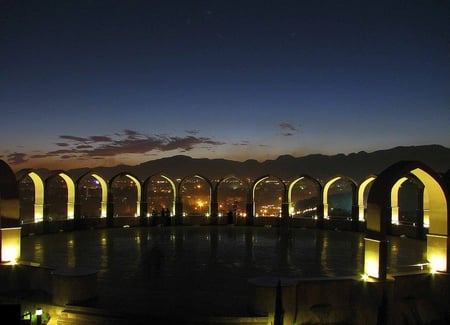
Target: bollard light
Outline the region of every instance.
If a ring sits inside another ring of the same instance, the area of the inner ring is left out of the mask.
[[[36,323],[37,325],[41,325],[42,323],[42,308],[38,307],[35,312],[36,316]]]

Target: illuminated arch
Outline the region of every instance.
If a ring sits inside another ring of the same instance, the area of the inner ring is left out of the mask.
[[[288,202],[287,201],[286,184],[279,178],[275,176],[271,175],[265,175],[261,177],[256,179],[253,183],[251,187],[251,199],[253,215],[256,217],[258,217],[255,212],[256,210],[255,193],[257,185],[259,184],[265,180],[271,177],[275,179],[281,184],[283,193],[282,194],[282,203],[281,201],[280,210],[282,214],[282,212],[283,204]]]
[[[409,174],[413,174],[424,186],[424,208],[427,212],[427,217],[429,221],[429,232],[427,236],[427,257],[432,270],[443,271],[448,271],[448,234],[449,230],[448,215],[449,208],[448,201],[448,194],[445,187],[436,173],[427,166],[419,162],[409,161],[403,161],[389,167],[376,178],[369,193],[367,216],[367,235],[365,242],[364,273],[374,278],[385,279],[387,271],[387,242],[386,238],[388,226],[392,213],[392,202],[393,194]]]
[[[399,225],[399,210],[398,195],[400,188],[404,182],[408,180],[408,178],[406,177],[402,177],[396,181],[392,187],[391,192],[391,223],[394,224]]]
[[[35,223],[40,222],[42,222],[44,218],[44,182],[42,178],[36,173],[32,171],[28,172],[25,176],[26,176],[30,177],[33,182],[35,191],[34,192],[34,221]]]
[[[58,171],[51,175],[46,179],[46,182],[51,179],[55,177],[61,177],[64,181],[66,185],[67,193],[67,203],[66,201],[67,207],[66,217],[69,221],[70,220],[74,218],[75,204],[75,184],[72,178],[66,173],[62,171]]]
[[[199,174],[195,174],[193,175],[187,176],[180,180],[178,187],[179,201],[183,202],[183,197],[185,193],[183,193],[182,188],[183,184],[185,183],[187,179],[192,178],[198,178],[204,181],[208,184],[209,190],[209,196],[208,213],[207,211],[206,215],[208,218],[211,214],[211,205],[213,200],[212,199],[213,186],[210,180],[206,177]],[[183,210],[184,211],[179,211],[183,214],[185,214],[184,210],[185,208],[183,203]]]
[[[132,181],[135,185],[137,190],[137,194],[136,211],[135,216],[139,216],[141,215],[141,211],[142,191],[142,187],[141,183],[138,178],[130,173],[126,172],[123,172],[118,174],[111,178],[110,183],[110,187],[114,183],[115,179],[119,177],[126,177]]]
[[[355,204],[355,198],[356,182],[349,178],[350,177],[340,176],[336,176],[326,181],[326,182],[323,188],[323,215],[325,219],[329,218],[328,206],[329,208],[328,199],[328,193],[331,186],[337,181],[342,179],[346,180],[351,183],[352,191],[352,209]]]
[[[166,180],[169,184],[172,190],[173,195],[172,196],[172,204],[171,211],[175,211],[177,192],[177,187],[174,181],[166,175],[162,174],[156,175],[157,174],[149,176],[145,181],[144,180],[143,187],[142,200],[147,200],[148,191],[150,182],[153,178],[158,177],[160,177]],[[141,211],[141,213],[146,213],[146,215],[148,215],[148,211]]]
[[[358,220],[361,221],[365,221],[365,207],[366,205],[364,201],[364,195],[365,191],[370,184],[375,180],[376,176],[369,176],[362,182],[361,183],[358,188]]]
[[[293,215],[293,211],[294,207],[292,207],[292,192],[296,184],[301,181],[305,179],[309,180],[316,185],[319,193],[319,196],[322,191],[322,186],[318,180],[308,175],[303,175],[298,177],[291,182],[288,187],[288,191],[287,195],[288,197],[289,211],[289,215]]]
[[[219,193],[223,193],[223,191],[219,191],[219,188],[221,188],[223,183],[224,184],[228,182],[226,181],[233,179],[241,183],[238,187],[234,188],[234,190],[241,188],[243,191],[243,195],[244,199],[242,203],[245,205],[248,197],[248,183],[247,183],[242,179],[234,175],[229,175],[219,180],[216,185],[217,198],[218,204],[220,204],[219,199]],[[245,216],[245,206],[241,209],[241,215],[243,213]],[[220,213],[220,207],[219,205],[218,209],[219,215]],[[238,213],[238,210],[234,212]]]

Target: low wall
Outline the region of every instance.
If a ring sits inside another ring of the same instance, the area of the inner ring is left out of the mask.
[[[411,273],[392,275],[385,281],[364,281],[358,278],[339,278],[283,279],[279,282],[280,287],[284,324],[375,324],[426,324],[430,323],[445,324],[450,320],[450,278],[448,274]],[[259,281],[252,278],[249,282],[249,311],[257,315],[267,315],[269,319],[275,319],[275,312],[277,289],[276,279],[265,281]]]

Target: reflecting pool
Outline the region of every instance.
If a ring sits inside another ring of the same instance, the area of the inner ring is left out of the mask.
[[[247,310],[247,280],[253,277],[270,275],[296,278],[344,276],[358,276],[363,271],[364,234],[360,233],[293,228],[288,230],[278,228],[219,226],[180,226],[175,227],[123,228],[101,229],[26,237],[22,238],[22,259],[54,268],[67,267],[90,267],[98,270],[98,307],[130,312],[154,313],[163,316],[174,311],[206,316],[245,315]],[[389,272],[418,270],[417,265],[426,261],[426,242],[393,236],[389,244]]]

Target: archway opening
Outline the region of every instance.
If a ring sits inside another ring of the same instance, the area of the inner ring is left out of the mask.
[[[44,221],[58,221],[67,219],[67,202],[68,196],[67,185],[64,179],[56,175],[48,179],[47,178],[45,189],[45,212]]]
[[[140,213],[140,188],[139,183],[136,178],[128,174],[122,174],[115,177],[112,181],[111,188],[111,192],[113,197],[114,217],[121,217],[130,216],[137,217]]]
[[[147,184],[147,204],[148,202],[147,211],[147,215],[150,215],[154,216],[166,214],[168,209],[169,211],[168,215],[172,216],[174,212],[175,202],[175,185],[170,179],[163,175],[154,176],[149,179]]]
[[[218,186],[218,212],[219,216],[225,216],[229,215],[235,220],[246,216],[245,206],[247,198],[247,187],[245,183],[240,179],[234,176],[223,179]]]
[[[102,208],[103,192],[101,182],[93,175],[87,175],[79,180],[77,189],[80,200],[79,199],[80,209],[80,216],[84,218],[98,218],[102,217]]]
[[[318,215],[318,206],[321,200],[320,195],[320,188],[319,184],[312,179],[307,177],[302,177],[291,183],[289,190],[289,197],[288,201],[290,202],[289,211],[290,216],[294,218],[298,218],[317,219]]]
[[[281,206],[283,202],[284,188],[284,184],[277,178],[272,176],[268,176],[263,178],[256,183],[254,187],[254,209],[255,217],[281,217]]]
[[[325,184],[323,195],[324,213],[324,219],[351,220],[352,216],[352,209],[355,204],[354,200],[354,196],[355,187],[354,183],[350,180],[346,178],[340,177],[335,177]]]
[[[27,224],[35,222],[35,184],[33,180],[29,175],[25,175],[18,183],[19,194],[20,210],[20,219],[22,224]],[[41,207],[43,203],[42,201]]]
[[[201,176],[195,175],[184,179],[181,184],[181,193],[183,208],[183,216],[203,216],[210,217],[211,195],[211,187],[209,183]]]

